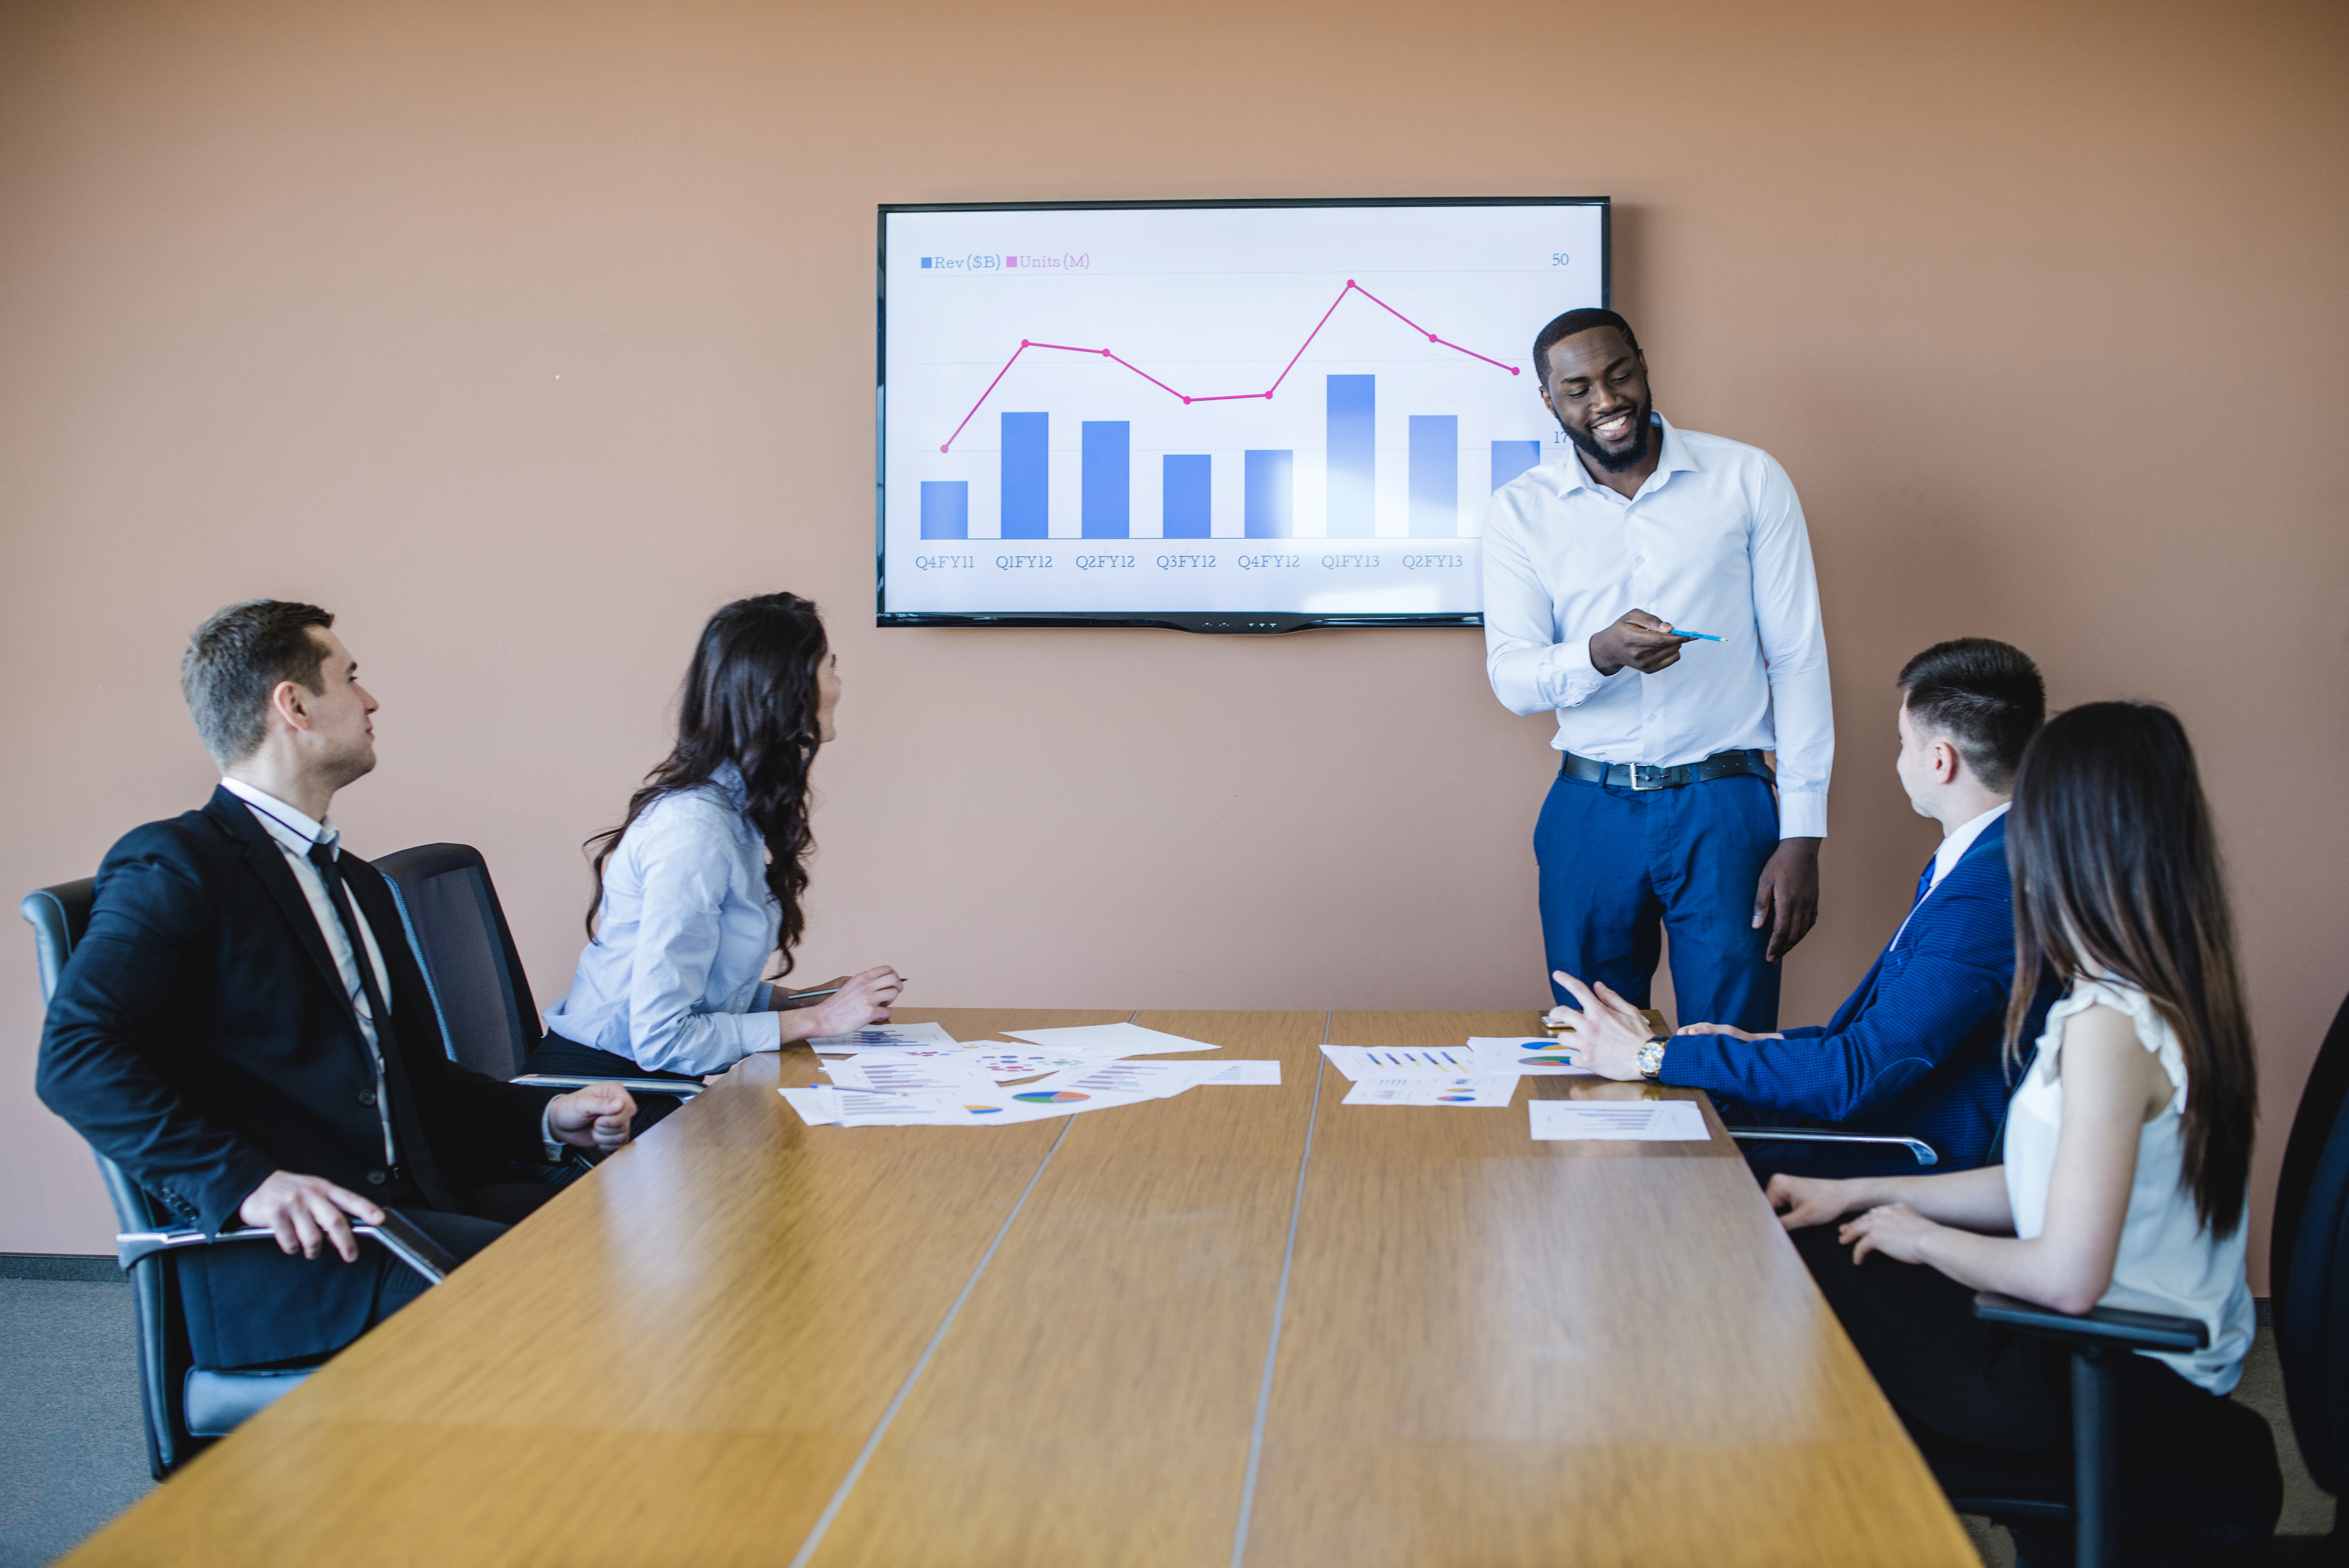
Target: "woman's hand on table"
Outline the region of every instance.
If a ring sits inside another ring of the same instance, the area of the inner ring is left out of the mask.
[[[848,1034],[870,1025],[887,1022],[904,982],[892,966],[882,965],[845,978],[833,996],[793,1010],[785,1026],[797,1038],[824,1037]]]

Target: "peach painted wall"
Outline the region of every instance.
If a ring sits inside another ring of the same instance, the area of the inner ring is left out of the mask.
[[[1639,324],[1670,416],[1773,450],[1804,496],[1821,571],[1842,732],[1822,924],[1789,964],[1788,1017],[1823,1017],[1896,923],[1933,830],[1909,814],[1891,776],[1890,675],[1919,646],[1960,633],[2012,638],[2043,660],[2058,703],[2127,694],[2174,703],[2199,739],[2232,859],[2268,1077],[2262,1192],[2314,1045],[2344,991],[2349,536],[2342,519],[2349,19],[2338,5],[1475,4],[772,5],[10,0],[0,17],[0,684],[6,716],[0,887],[84,875],[120,830],[201,801],[211,777],[173,684],[185,631],[221,602],[266,593],[329,604],[381,699],[382,767],[336,812],[362,852],[452,838],[490,854],[542,1001],[566,984],[587,883],[577,851],[660,751],[667,708],[699,620],[727,597],[788,585],[828,606],[848,686],[841,742],[825,758],[809,974],[894,961],[926,1004],[1271,1007],[1533,1006],[1542,995],[1527,835],[1550,767],[1544,720],[1512,718],[1489,696],[1473,631],[1335,632],[1259,641],[1120,631],[879,631],[870,624],[873,208],[882,201],[1550,192],[1616,198],[1618,304]],[[106,1251],[110,1223],[81,1145],[30,1096],[38,1008],[27,943],[0,970],[0,1250]]]

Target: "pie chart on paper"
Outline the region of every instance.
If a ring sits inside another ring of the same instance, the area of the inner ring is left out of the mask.
[[[1021,1101],[1034,1103],[1053,1103],[1084,1101],[1090,1099],[1090,1095],[1077,1091],[1064,1089],[1056,1091],[1031,1092],[1016,1094],[1012,1098]]]

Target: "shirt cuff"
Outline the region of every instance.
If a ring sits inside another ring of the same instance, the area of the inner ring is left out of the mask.
[[[1824,838],[1826,834],[1826,796],[1825,791],[1808,792],[1782,791],[1777,801],[1781,838]]]
[[[552,1099],[542,1111],[542,1140],[543,1150],[548,1163],[562,1163],[565,1157],[566,1148],[556,1137],[552,1128],[551,1118]]]
[[[1570,638],[1554,645],[1542,674],[1543,696],[1554,709],[1578,706],[1604,686],[1608,677],[1597,672],[1589,658],[1588,637]]]

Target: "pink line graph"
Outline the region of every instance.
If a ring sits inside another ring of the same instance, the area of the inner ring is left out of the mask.
[[[942,454],[949,449],[1020,356],[1032,348],[1095,356],[1120,365],[1187,405],[1203,402],[1270,398],[1349,294],[1359,294],[1433,343],[1518,376],[1522,369],[1490,357],[1432,333],[1350,278],[1269,387],[1260,392],[1205,395],[1185,394],[1108,349],[1023,340],[939,449]]]

